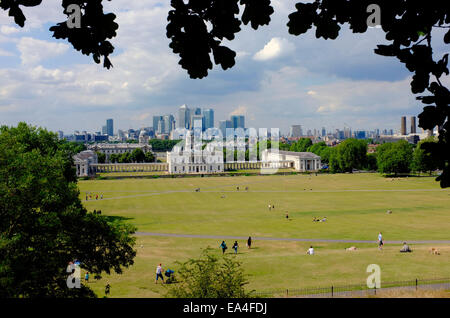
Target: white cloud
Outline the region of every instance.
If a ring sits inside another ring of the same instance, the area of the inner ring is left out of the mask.
[[[283,56],[285,56],[294,51],[295,49],[294,45],[287,40],[287,39],[275,37],[270,40],[264,47],[263,49],[259,51],[254,55],[254,59],[258,61],[265,61],[277,58]]]
[[[18,28],[6,25],[2,25],[0,28],[0,32],[7,35],[16,33],[20,31]]]
[[[23,65],[34,65],[38,64],[42,60],[50,58],[55,57],[64,53],[69,49],[69,45],[62,43],[57,43],[40,40],[29,37],[23,37],[18,41],[17,47],[21,54],[21,61]]]

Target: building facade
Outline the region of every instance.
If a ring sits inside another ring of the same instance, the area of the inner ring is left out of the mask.
[[[223,151],[214,149],[211,144],[208,144],[204,150],[201,142],[195,143],[194,135],[190,130],[187,134],[185,139],[174,147],[171,152],[167,152],[168,173],[173,174],[207,174],[224,172],[224,168]]]
[[[321,161],[321,157],[313,153],[309,152],[302,152],[280,151],[276,151],[274,152],[269,149],[267,149],[262,152],[262,162],[268,162],[274,164],[278,162],[283,162],[290,161],[289,167],[294,169],[300,172],[315,172],[319,171],[322,167]]]

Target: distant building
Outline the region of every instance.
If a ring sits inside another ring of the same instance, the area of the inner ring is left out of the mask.
[[[410,132],[411,134],[415,134],[417,133],[416,128],[416,118],[415,116],[411,116],[410,121],[411,119],[411,128]]]
[[[186,105],[182,105],[179,109],[178,114],[177,128],[182,129],[189,129],[190,127],[190,110]]]
[[[226,138],[227,134],[226,135],[227,129],[232,129],[232,122],[229,120],[223,120],[219,121],[219,130],[221,131],[223,138]]]
[[[321,157],[313,153],[309,152],[300,152],[282,151],[272,152],[271,149],[265,149],[262,153],[262,162],[276,162],[291,161],[290,166],[294,169],[301,172],[313,171],[318,171],[322,168],[321,161]]]
[[[239,128],[245,128],[245,116],[241,115],[232,115],[230,119],[232,124],[232,128],[236,129]]]
[[[120,144],[106,143],[88,145],[88,150],[102,153],[106,155],[106,161],[109,162],[109,159],[112,154],[121,154],[129,152],[130,153],[136,149],[141,148],[144,153],[151,152],[152,148],[150,144],[148,144],[148,138],[146,143],[138,144],[118,143]],[[145,142],[145,139],[141,140]]]
[[[401,119],[401,127],[400,134],[403,135],[407,135],[406,126],[406,116],[402,116]]]
[[[90,150],[86,150],[79,153],[73,156],[75,167],[76,165],[76,175],[79,177],[87,177],[95,175],[95,169],[90,165],[94,164],[98,164],[98,159],[97,155],[94,151]]]
[[[186,136],[184,141],[176,145],[171,152],[167,152],[167,160],[169,167],[169,174],[206,174],[223,172],[224,168],[223,151],[213,149],[211,144],[206,145],[205,149],[202,149],[202,144],[200,140],[196,145],[193,132],[189,131]]]
[[[204,129],[205,131],[210,128],[214,128],[214,110],[212,109],[205,109],[204,111],[203,109],[204,125]]]
[[[290,137],[294,137],[294,138],[298,137],[302,137],[303,133],[302,130],[302,126],[300,125],[292,125],[290,128],[289,138]]]
[[[114,136],[113,121],[113,119],[107,119],[106,122],[106,131],[107,129],[106,134],[109,136]]]

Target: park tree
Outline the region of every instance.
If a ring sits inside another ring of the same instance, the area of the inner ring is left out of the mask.
[[[367,156],[366,165],[365,169],[369,170],[370,171],[376,171],[378,170],[377,161],[377,153],[368,153]]]
[[[367,159],[367,143],[361,140],[351,138],[347,139],[338,145],[333,152],[330,159],[330,167],[333,172],[351,172],[355,169],[362,169],[365,167]]]
[[[298,2],[295,6],[295,11],[288,16],[287,28],[290,34],[299,36],[315,28],[315,37],[334,40],[338,38],[343,25],[348,24],[352,33],[365,33],[370,26],[380,25],[388,44],[379,44],[374,53],[384,56],[394,57],[412,73],[411,90],[413,94],[427,94],[416,97],[425,105],[423,112],[419,115],[419,126],[424,129],[439,127],[439,139],[437,145],[424,149],[440,162],[443,172],[437,179],[442,187],[450,187],[450,93],[442,80],[443,75],[449,75],[448,65],[448,53],[438,57],[433,51],[434,40],[450,44],[450,11],[447,0],[426,1],[422,0],[317,0],[310,2]],[[255,30],[270,23],[274,11],[270,0],[171,0],[172,9],[168,13],[168,22],[166,34],[170,41],[169,47],[180,57],[179,63],[188,73],[191,78],[202,78],[207,76],[214,64],[219,65],[225,70],[235,66],[236,52],[226,46],[227,42],[232,41],[237,33],[241,31],[241,24],[250,25]],[[69,6],[75,4],[81,8],[80,27],[72,28],[64,21],[50,28],[55,38],[68,40],[75,49],[86,55],[91,55],[96,63],[100,63],[102,58],[104,67],[108,68],[112,66],[109,56],[115,49],[108,39],[115,37],[118,27],[114,13],[103,13],[102,0],[62,0],[63,12],[70,16]],[[23,27],[26,19],[20,6],[36,6],[41,4],[42,0],[2,0],[0,4],[0,8],[7,11],[17,24]],[[443,29],[442,34],[435,32]]]
[[[383,174],[393,174],[395,175],[403,173],[408,173],[411,171],[411,167],[413,155],[412,145],[411,145],[405,140],[401,140],[394,143],[385,143],[381,145],[377,148],[377,161],[378,171]]]
[[[168,297],[183,298],[247,298],[251,296],[251,292],[245,290],[245,286],[248,284],[247,277],[240,262],[227,255],[218,257],[211,248],[206,248],[198,259],[191,259],[182,263],[177,261],[177,283],[171,286],[167,295]]]
[[[141,148],[137,148],[133,150],[131,154],[131,159],[133,162],[142,163],[144,162],[146,157],[145,154]]]
[[[145,153],[145,162],[150,163],[155,162],[155,158],[154,154],[150,151],[149,151]]]
[[[439,168],[439,161],[428,152],[425,151],[426,147],[432,147],[436,145],[437,141],[434,137],[431,137],[419,142],[416,147],[413,154],[412,170],[419,172],[428,172],[431,176],[431,172]]]
[[[136,253],[133,248],[136,239],[132,236],[136,228],[103,216],[87,211],[80,202],[76,175],[73,165],[72,153],[60,145],[55,134],[42,129],[29,126],[20,122],[17,127],[0,126],[0,298],[9,297],[19,298],[36,297],[95,297],[94,292],[86,285],[82,285],[78,288],[69,288],[66,283],[68,278],[67,267],[69,262],[77,258],[82,262],[81,267],[99,279],[103,273],[122,273],[123,269],[132,265]]]
[[[103,164],[106,162],[106,154],[100,152],[96,152],[98,159],[98,163]]]
[[[300,138],[297,142],[293,143],[290,148],[290,151],[299,152],[307,152],[309,147],[313,146],[312,145],[312,140],[309,138]]]

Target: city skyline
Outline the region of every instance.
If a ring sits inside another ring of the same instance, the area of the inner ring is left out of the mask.
[[[65,18],[62,12],[50,4],[44,3],[33,10],[25,8],[27,23],[24,29],[19,29],[5,12],[0,13],[0,70],[2,89],[0,93],[0,124],[15,125],[22,121],[51,130],[75,131],[83,122],[83,130],[97,131],[105,118],[115,118],[116,127],[124,129],[149,126],[153,115],[171,113],[181,105],[186,104],[203,108],[214,108],[216,118],[228,118],[232,115],[244,115],[248,127],[277,127],[288,130],[291,124],[302,123],[306,130],[325,126],[332,131],[350,122],[355,129],[397,128],[400,115],[417,116],[423,109],[410,90],[410,73],[397,61],[373,54],[373,49],[384,40],[381,30],[371,29],[363,38],[344,28],[339,41],[317,41],[311,33],[299,39],[288,35],[285,19],[295,6],[286,2],[274,1],[275,12],[270,26],[256,32],[245,26],[231,46],[237,53],[236,66],[226,72],[216,67],[206,79],[192,81],[178,63],[178,57],[171,52],[165,33],[169,3],[163,2],[126,4],[120,0],[105,3],[105,11],[115,11],[120,28],[118,35],[113,41],[116,51],[111,58],[114,68],[106,70],[70,47],[66,41],[52,39],[47,27]],[[446,47],[436,45],[436,54],[442,53]]]

